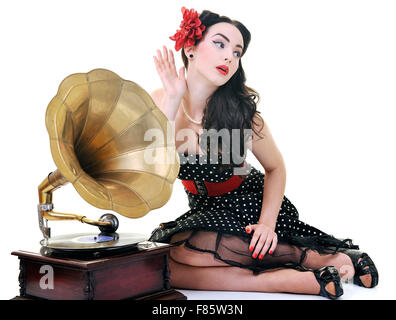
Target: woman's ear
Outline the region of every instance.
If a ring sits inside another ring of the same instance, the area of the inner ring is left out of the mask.
[[[189,56],[192,54],[194,57],[195,53],[195,48],[192,46],[188,46],[190,47],[185,47],[184,50],[185,54],[188,58],[192,58]]]

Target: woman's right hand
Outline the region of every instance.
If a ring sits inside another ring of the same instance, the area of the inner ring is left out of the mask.
[[[168,97],[172,99],[182,99],[187,89],[187,85],[185,77],[185,70],[184,66],[179,69],[179,75],[177,73],[175,65],[174,56],[172,50],[169,50],[169,55],[166,46],[163,46],[163,56],[160,50],[157,50],[157,57],[153,56],[156,68],[159,75],[165,91]]]

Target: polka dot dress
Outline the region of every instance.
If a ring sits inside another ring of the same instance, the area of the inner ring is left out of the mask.
[[[242,238],[246,241],[250,241],[251,235],[247,234],[245,227],[252,224],[256,224],[260,218],[263,194],[264,179],[265,175],[246,162],[245,169],[246,176],[238,188],[223,195],[210,197],[206,195],[195,194],[191,193],[185,188],[187,194],[190,210],[179,217],[174,221],[163,223],[164,227],[155,229],[150,237],[150,241],[169,243],[174,234],[190,230],[212,231],[218,233],[232,235]],[[278,241],[318,249],[331,246],[350,247],[357,248],[349,239],[343,240],[337,239],[299,220],[299,214],[295,206],[284,196],[279,213],[275,231],[278,236]],[[221,154],[216,161],[211,160],[204,155],[196,154],[180,154],[180,169],[178,179],[214,182],[223,182],[230,178],[235,172],[232,168],[224,170],[220,165],[221,161]]]

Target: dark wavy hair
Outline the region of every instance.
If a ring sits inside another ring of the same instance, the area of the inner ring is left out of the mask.
[[[208,98],[202,121],[203,129],[216,129],[210,132],[223,130],[227,130],[229,134],[230,140],[226,141],[219,135],[218,152],[222,154],[224,160],[224,152],[228,153],[226,159],[230,159],[230,163],[225,165],[223,160],[222,167],[236,166],[240,166],[242,161],[234,162],[235,159],[244,159],[246,155],[246,143],[249,138],[245,133],[244,129],[250,129],[262,138],[251,124],[257,125],[256,120],[261,122],[262,127],[264,126],[264,122],[257,110],[257,105],[260,100],[260,96],[256,91],[245,84],[246,78],[242,65],[242,61],[240,59],[238,69],[229,81],[220,87]],[[248,29],[240,22],[204,9],[199,16],[199,18],[205,27],[202,38],[196,41],[195,46],[201,41],[210,26],[222,22],[230,23],[236,27],[241,33],[243,38],[244,46],[241,57],[243,57],[247,49],[251,39],[251,35]],[[203,151],[210,154],[210,146],[211,134],[208,134],[199,136],[200,145]],[[236,150],[236,145],[233,141],[231,129],[239,129],[239,143],[238,150]],[[188,68],[188,60],[183,48],[181,52],[183,63],[186,69]]]

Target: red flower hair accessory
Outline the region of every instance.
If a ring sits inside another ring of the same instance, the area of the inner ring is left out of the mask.
[[[202,33],[205,29],[205,27],[202,23],[198,17],[198,13],[193,9],[188,10],[183,6],[181,10],[183,15],[183,19],[180,25],[181,29],[177,31],[174,35],[170,37],[171,40],[176,41],[175,48],[176,51],[180,50],[184,46],[188,47],[194,45],[197,39],[202,39]]]

